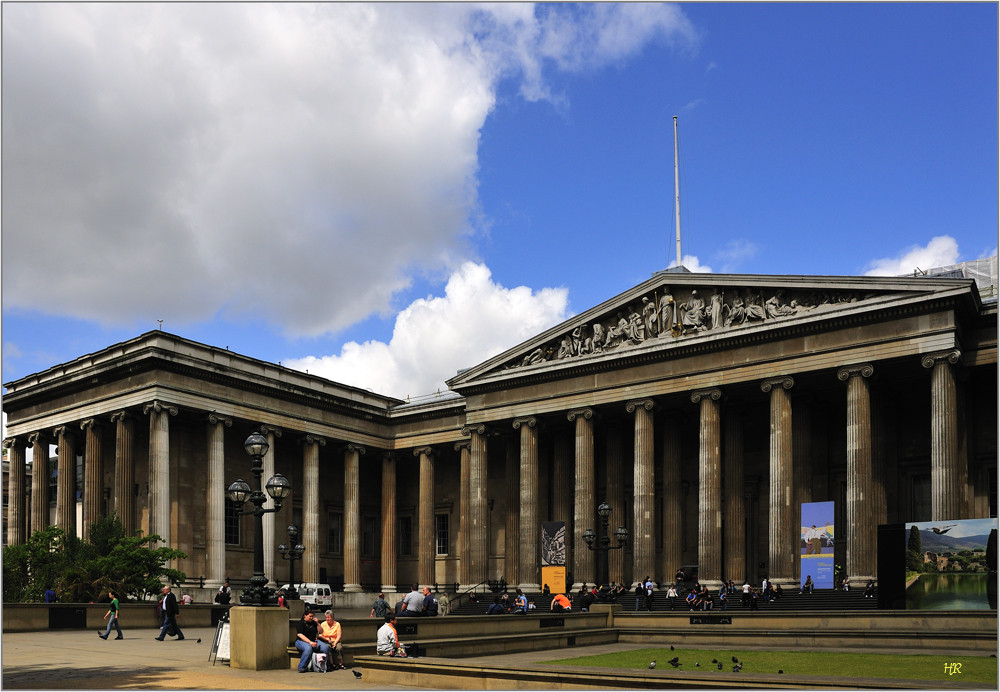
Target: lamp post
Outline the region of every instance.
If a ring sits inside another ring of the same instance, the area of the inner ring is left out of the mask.
[[[610,545],[611,541],[608,535],[609,525],[609,516],[613,509],[607,502],[602,502],[598,507],[597,511],[602,523],[602,530],[599,538],[591,528],[587,528],[583,533],[583,538],[589,550],[607,553],[606,551],[622,549],[628,541],[629,531],[623,526],[619,526],[614,533],[617,542],[617,546]]]
[[[297,538],[299,533],[298,527],[294,525],[288,525],[287,530],[291,547],[289,547],[284,544],[279,544],[278,550],[282,558],[289,561],[289,587],[285,594],[286,600],[296,600],[300,597],[295,587],[294,572],[295,561],[301,557],[305,549],[303,545],[297,542]]]
[[[227,497],[241,508],[240,515],[252,515],[254,519],[254,573],[250,580],[250,586],[241,593],[240,604],[258,606],[277,605],[275,591],[267,586],[267,578],[264,573],[263,530],[263,515],[279,511],[283,501],[291,493],[291,486],[288,480],[280,474],[276,474],[267,481],[265,488],[274,501],[274,507],[265,510],[263,506],[268,498],[261,489],[261,478],[263,474],[263,458],[269,447],[267,440],[260,432],[253,432],[245,442],[245,449],[252,459],[251,468],[252,485],[247,483],[241,478],[231,484],[227,491]],[[253,507],[243,512],[242,508],[248,500]]]

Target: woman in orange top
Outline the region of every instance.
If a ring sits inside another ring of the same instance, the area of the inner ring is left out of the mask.
[[[342,647],[341,641],[342,637],[340,623],[335,621],[334,614],[330,609],[325,612],[325,621],[320,626],[318,637],[321,640],[326,642],[336,657],[336,665],[331,667],[335,669],[346,669],[343,664]]]

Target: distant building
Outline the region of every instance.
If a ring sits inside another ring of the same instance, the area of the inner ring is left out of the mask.
[[[256,429],[270,440],[264,477],[281,472],[295,488],[289,502],[265,523],[266,575],[284,580],[286,567],[276,555],[288,524],[298,524],[305,547],[300,579],[343,586],[345,605],[362,590],[393,591],[410,582],[471,585],[499,577],[528,591],[540,588],[538,538],[543,520],[567,524],[567,570],[576,591],[583,582],[671,581],[679,565],[696,565],[703,584],[768,576],[779,584],[798,581],[800,502],[835,501],[836,561],[857,581],[877,577],[876,528],[878,524],[997,516],[997,301],[968,278],[727,275],[658,271],[651,279],[451,378],[448,393],[406,402],[155,330],[5,385],[9,459],[8,542],[53,521],[71,531],[112,510],[120,513],[128,529],[154,533],[188,554],[177,566],[215,589],[225,577],[251,575],[251,523],[224,497],[227,485],[250,472],[243,442]],[[626,548],[601,558],[581,541],[584,528],[602,531],[595,509],[604,500],[613,508],[609,521],[630,531]],[[43,454],[50,442],[59,445],[55,488],[39,484],[26,499],[25,449]],[[76,514],[76,461],[81,467],[81,517]]]

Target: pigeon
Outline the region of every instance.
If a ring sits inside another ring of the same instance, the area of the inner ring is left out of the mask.
[[[681,664],[678,659],[677,656],[669,661],[668,662],[675,668],[679,667]]]
[[[742,664],[737,663],[737,664],[733,666],[733,672],[740,672],[742,669]]]
[[[712,661],[712,663],[718,663],[718,660],[713,658]]]
[[[717,662],[717,666],[718,670],[722,671],[723,666],[722,662]]]
[[[695,665],[696,667],[700,667],[700,662],[696,662]]]
[[[779,669],[778,672],[778,674],[783,674],[783,669]]]
[[[361,679],[362,677],[362,673],[359,671],[355,671],[357,670],[353,671],[352,672],[357,679]]]
[[[649,663],[649,669],[654,669],[656,665],[656,661],[654,660]]]
[[[739,663],[737,657],[733,656],[731,659],[733,663]]]
[[[198,638],[196,642],[200,644],[202,640],[200,639],[202,638]]]

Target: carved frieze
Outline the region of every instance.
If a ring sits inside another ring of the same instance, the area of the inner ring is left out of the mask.
[[[676,292],[669,286],[661,286],[648,294],[637,297],[587,324],[579,324],[564,334],[503,365],[504,370],[526,367],[540,363],[588,357],[631,348],[655,340],[677,340],[708,332],[723,332],[788,319],[804,313],[871,298],[873,294],[842,290],[788,290],[784,288],[732,287],[685,288]]]

